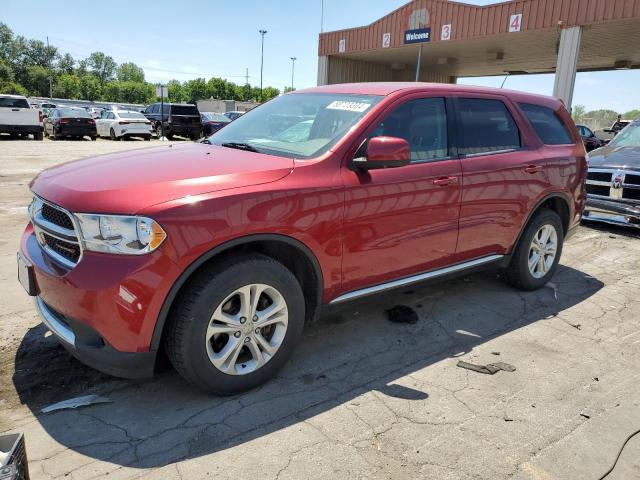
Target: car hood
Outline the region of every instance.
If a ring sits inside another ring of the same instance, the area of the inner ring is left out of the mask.
[[[292,159],[261,154],[205,144],[187,143],[104,155],[70,162],[44,170],[32,182],[30,187],[34,193],[73,212],[134,214],[150,206],[187,196],[228,189],[274,182],[286,176],[292,171],[294,163]]]
[[[633,169],[640,170],[640,146],[636,147],[625,147],[605,146],[589,153],[588,157],[589,167],[594,168]]]

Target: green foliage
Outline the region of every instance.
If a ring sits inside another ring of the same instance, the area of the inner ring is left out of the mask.
[[[575,123],[582,123],[582,120],[585,115],[586,111],[586,109],[584,105],[575,105],[572,109],[572,117]]]
[[[629,119],[631,120],[640,119],[640,109],[636,109],[627,112],[622,115],[623,119]]]
[[[287,93],[297,90],[293,87],[286,86],[284,89],[283,93]]]
[[[0,21],[0,92],[48,97],[50,78],[52,82],[54,96],[58,98],[81,99],[93,101],[100,100],[122,103],[136,103],[143,104],[155,101],[155,86],[145,81],[144,70],[134,63],[128,62],[118,65],[112,57],[102,52],[93,52],[87,58],[76,60],[70,53],[61,54],[55,46],[48,46],[43,41],[30,39],[17,35],[5,24]],[[249,85],[240,85],[215,76],[209,79],[199,78],[183,82],[172,80],[168,83],[168,102],[195,102],[199,100],[212,98],[216,99],[248,101],[261,99],[260,89]],[[280,90],[270,87],[265,87],[261,97],[266,100],[278,95]]]
[[[53,89],[53,96],[57,98],[76,99],[80,98],[81,94],[81,81],[79,77],[72,73],[62,73],[57,79]]]
[[[127,62],[120,65],[117,69],[117,79],[122,82],[132,81],[135,82],[144,83],[145,79],[144,70],[132,62]]]

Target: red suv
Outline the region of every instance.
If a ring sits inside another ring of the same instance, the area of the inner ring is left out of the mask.
[[[151,375],[162,350],[180,374],[201,389],[227,394],[255,387],[280,369],[300,339],[305,322],[315,319],[323,307],[422,281],[489,266],[501,268],[508,283],[525,291],[540,288],[555,274],[565,237],[579,224],[585,201],[586,153],[570,116],[558,99],[502,90],[418,83],[370,83],[318,87],[281,96],[247,113],[201,143],[165,146],[108,155],[67,163],[41,172],[30,185],[34,195],[18,258],[19,278],[34,300],[45,324],[73,355],[90,365],[117,376],[136,377]]]

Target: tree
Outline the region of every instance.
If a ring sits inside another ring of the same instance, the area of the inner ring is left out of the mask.
[[[12,44],[14,39],[14,35],[12,30],[4,23],[0,22],[0,59],[8,60],[11,52]]]
[[[95,75],[91,74],[87,74],[80,77],[80,88],[81,92],[80,97],[83,99],[93,101],[98,100],[102,95],[102,87],[99,80]]]
[[[172,80],[167,83],[168,99],[171,102],[179,103],[184,102],[187,100],[186,92],[181,82],[177,80]]]
[[[49,71],[46,67],[35,65],[37,66],[30,66],[26,68],[26,78],[21,82],[26,88],[30,95],[36,96],[47,97],[49,96],[50,78]]]
[[[622,115],[623,119],[632,119],[630,120],[640,119],[640,109],[636,109],[625,113]]]
[[[45,67],[49,67],[58,56],[57,48],[53,46],[48,46],[43,42],[39,40],[29,40],[27,43],[26,55],[26,64]]]
[[[127,62],[120,65],[117,70],[117,77],[119,81],[124,82],[128,81],[139,82],[145,82],[145,77],[143,69],[132,62]]]
[[[263,90],[262,99],[260,100],[265,101],[266,101],[278,96],[281,92],[279,90],[273,87],[266,87]]]
[[[125,81],[123,82],[119,82],[119,96],[117,101],[127,103],[131,103],[144,104],[152,102],[155,98],[155,89],[153,85],[148,83],[132,81]]]
[[[74,73],[75,59],[68,53],[67,53],[60,57],[59,58],[57,64],[57,68],[61,73],[65,73],[70,74]]]
[[[15,82],[5,82],[7,83],[0,82],[0,93],[6,94],[23,95],[27,95],[28,93],[26,89],[21,85]]]
[[[87,59],[87,65],[91,72],[95,74],[98,79],[103,86],[109,81],[113,79],[117,68],[117,64],[111,56],[107,56],[102,52],[93,52]]]
[[[572,117],[576,123],[580,123],[586,112],[586,109],[584,105],[575,105],[572,109]],[[286,88],[285,91],[286,93]]]
[[[53,94],[55,98],[74,99],[78,99],[81,95],[81,80],[74,74],[63,73],[58,78],[53,89]]]
[[[204,78],[199,78],[187,81],[184,85],[187,101],[194,103],[198,100],[208,98],[208,93],[207,84]]]

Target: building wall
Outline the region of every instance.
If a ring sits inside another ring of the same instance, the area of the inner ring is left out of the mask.
[[[339,41],[345,39],[345,53],[378,49],[382,48],[382,38],[384,33],[391,33],[390,49],[404,45],[403,33],[411,26],[413,12],[417,9],[427,8],[428,14],[428,25],[431,29],[431,42],[439,42],[442,25],[452,24],[451,41],[483,37],[508,33],[510,15],[522,13],[522,31],[557,28],[560,21],[563,28],[590,25],[625,19],[640,19],[640,0],[515,0],[487,6],[477,6],[443,0],[415,0],[367,26],[320,34],[319,49],[319,56],[339,55]]]

